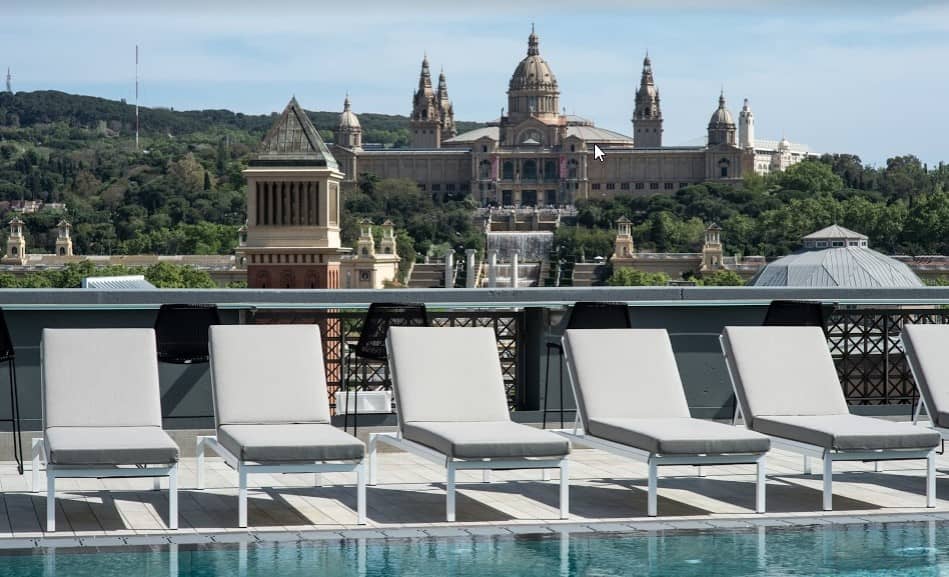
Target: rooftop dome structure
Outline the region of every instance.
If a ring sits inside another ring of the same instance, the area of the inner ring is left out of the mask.
[[[545,60],[540,56],[539,47],[539,40],[532,26],[532,31],[529,37],[527,55],[517,66],[510,80],[508,93],[509,99],[509,113],[513,115],[530,116],[559,116],[559,90],[556,78]]]
[[[348,93],[344,101],[344,109],[339,118],[339,128],[362,128],[356,114],[352,112]]]
[[[869,248],[867,236],[835,224],[805,236],[802,250],[769,263],[749,282],[750,286],[813,287],[869,288],[909,288],[925,286],[916,274],[904,263]]]
[[[734,126],[734,121],[730,112],[727,108],[724,93],[721,93],[719,100],[719,105],[712,115],[709,122],[709,128],[713,128],[716,125],[730,125]]]

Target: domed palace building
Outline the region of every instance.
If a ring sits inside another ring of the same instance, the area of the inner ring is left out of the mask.
[[[746,99],[736,124],[722,92],[707,127],[707,143],[696,146],[664,146],[661,101],[649,55],[644,60],[639,86],[632,101],[632,136],[596,126],[592,120],[568,114],[561,108],[559,84],[550,64],[541,55],[539,36],[532,30],[528,40],[527,52],[514,69],[507,89],[507,105],[500,117],[473,131],[457,134],[444,71],[434,86],[428,58],[423,59],[410,117],[412,145],[406,148],[383,148],[362,143],[360,124],[347,95],[332,149],[344,177],[343,186],[354,186],[363,172],[382,178],[406,178],[417,182],[420,190],[439,196],[471,195],[483,206],[560,206],[573,204],[576,199],[617,195],[668,193],[688,185],[707,181],[737,182],[749,172],[765,173],[784,169],[810,155],[806,146],[780,141],[755,140],[755,118]],[[606,152],[605,163],[594,160],[594,144]]]

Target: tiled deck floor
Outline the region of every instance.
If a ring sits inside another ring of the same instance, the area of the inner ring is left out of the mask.
[[[924,461],[886,462],[882,473],[874,473],[872,463],[835,463],[834,513],[821,513],[821,476],[803,476],[800,456],[774,451],[768,456],[768,514],[754,515],[754,467],[745,465],[706,467],[704,478],[696,477],[694,467],[660,467],[659,519],[646,518],[646,466],[595,450],[577,449],[571,456],[571,520],[558,520],[558,481],[542,482],[538,471],[494,471],[492,484],[480,483],[480,471],[459,472],[458,523],[445,524],[444,469],[406,453],[380,453],[379,484],[368,489],[368,527],[355,526],[354,474],[323,474],[324,487],[313,487],[313,475],[252,475],[249,508],[251,532],[292,539],[325,533],[331,535],[391,536],[470,534],[485,531],[499,532],[544,531],[565,526],[630,529],[648,522],[652,528],[700,528],[795,523],[795,519],[808,518],[808,522],[862,520],[949,519],[949,456],[940,456],[937,486],[940,498],[935,509],[924,509]],[[11,463],[0,464],[0,547],[50,544],[49,536],[66,543],[146,543],[145,535],[167,535],[167,491],[151,491],[151,479],[57,479],[57,533],[44,535],[45,494],[29,492],[30,471],[19,477]],[[237,528],[236,474],[218,459],[208,458],[207,490],[195,491],[195,460],[187,459],[181,463],[180,526],[175,542],[202,542],[248,531]]]

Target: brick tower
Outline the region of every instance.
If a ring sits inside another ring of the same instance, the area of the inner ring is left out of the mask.
[[[253,288],[339,288],[340,257],[351,250],[340,246],[340,183],[343,177],[334,158],[304,111],[293,97],[259,145],[256,155],[243,173],[247,183],[247,239],[243,251],[247,261],[248,287]]]

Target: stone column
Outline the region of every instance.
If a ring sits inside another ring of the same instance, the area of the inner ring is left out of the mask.
[[[453,251],[449,250],[446,254],[445,258],[444,281],[444,288],[453,288],[453,280],[454,258]]]
[[[475,269],[475,256],[477,251],[474,249],[466,249],[466,288],[475,288],[476,284],[477,272]]]
[[[496,249],[489,250],[488,259],[488,284],[489,288],[496,288],[497,284],[497,258],[498,254]]]
[[[511,288],[518,288],[519,278],[519,273],[518,268],[519,260],[518,253],[514,252],[512,256],[511,269]]]

